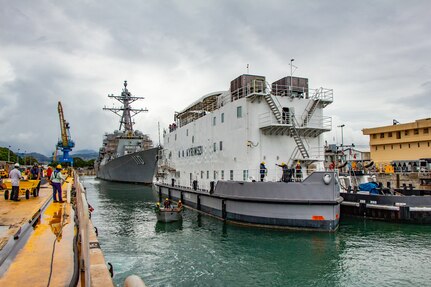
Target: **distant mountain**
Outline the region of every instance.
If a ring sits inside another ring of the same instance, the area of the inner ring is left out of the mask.
[[[98,156],[98,152],[87,150],[84,151],[86,152],[80,151],[78,151],[71,154],[72,157],[78,157],[82,159],[87,161],[92,159],[96,159]]]
[[[98,156],[98,152],[97,152],[93,150],[78,150],[80,151],[73,152],[69,155],[73,158],[80,158],[87,161],[92,159],[96,159]],[[35,158],[38,162],[51,162],[52,160],[52,156],[48,157],[44,155],[37,153],[27,153],[26,156],[31,156]],[[57,155],[57,160],[62,157],[62,152],[58,150]],[[22,157],[25,155],[20,153],[20,156]]]
[[[83,150],[72,151],[71,155],[72,153],[72,155],[75,154],[92,154],[96,153],[97,155],[97,151],[92,150],[88,149],[81,149]]]
[[[38,162],[50,162],[52,158],[53,157],[48,157],[42,154],[34,152],[30,153],[25,153],[27,154],[21,153],[19,154],[21,158],[22,157],[31,157],[35,158]]]

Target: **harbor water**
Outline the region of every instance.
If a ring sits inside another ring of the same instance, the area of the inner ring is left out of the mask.
[[[82,181],[87,190],[88,201],[94,208],[92,219],[99,232],[99,241],[107,262],[113,264],[115,285],[121,286],[128,275],[135,274],[141,277],[148,286],[430,286],[431,278],[431,226],[393,224],[362,219],[342,218],[339,230],[335,233],[324,233],[261,229],[231,225],[188,209],[183,213],[183,222],[171,223],[157,223],[153,208],[158,196],[150,187],[101,181],[92,177],[82,177]]]

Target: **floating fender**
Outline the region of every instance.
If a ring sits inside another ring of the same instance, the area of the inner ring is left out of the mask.
[[[329,185],[331,181],[332,178],[330,174],[326,174],[323,176],[323,180],[326,185]]]
[[[110,262],[106,263],[109,265],[109,272],[111,276],[111,279],[114,275],[113,266]]]
[[[124,287],[146,287],[145,283],[142,280],[139,276],[135,275],[131,275],[127,277],[124,283]]]

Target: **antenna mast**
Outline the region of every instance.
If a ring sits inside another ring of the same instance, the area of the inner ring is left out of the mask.
[[[124,87],[122,92],[120,96],[115,96],[111,94],[107,97],[114,98],[124,105],[119,108],[115,107],[111,108],[104,107],[103,110],[107,110],[111,111],[121,117],[119,130],[121,131],[124,126],[124,132],[133,133],[133,126],[134,122],[132,121],[132,117],[141,112],[147,112],[148,110],[147,108],[143,109],[134,109],[129,105],[136,101],[145,98],[143,97],[135,97],[128,91],[127,86],[127,81],[124,81]]]

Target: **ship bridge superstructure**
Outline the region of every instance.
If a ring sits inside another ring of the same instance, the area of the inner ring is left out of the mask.
[[[322,133],[332,130],[332,117],[324,116],[322,111],[325,107],[333,102],[333,90],[321,87],[316,89],[309,89],[308,78],[287,76],[269,84],[264,76],[244,74],[231,81],[229,90],[216,92],[205,95],[181,111],[175,114],[175,121],[170,127],[171,132],[177,128],[185,126],[230,104],[244,99],[251,104],[265,102],[268,108],[259,111],[257,123],[259,129],[264,136],[287,136],[294,140],[295,146],[289,159],[290,166],[299,161],[309,164],[321,158],[321,151],[313,151],[309,143],[311,139],[319,137]]]

